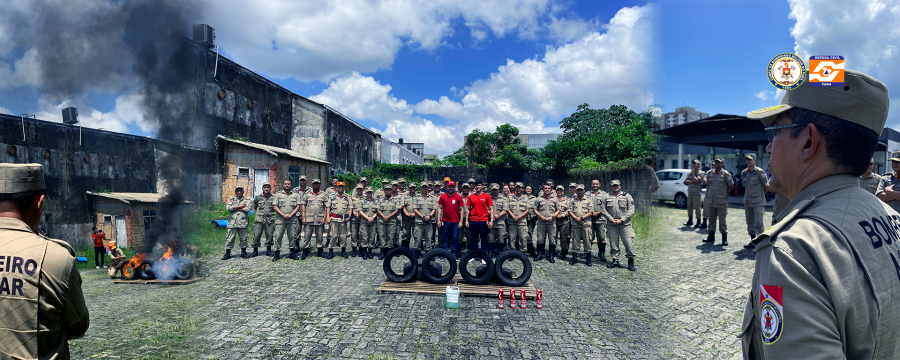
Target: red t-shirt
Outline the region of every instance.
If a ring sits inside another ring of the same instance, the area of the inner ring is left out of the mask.
[[[454,193],[452,197],[447,193],[445,193],[440,196],[438,203],[441,206],[442,212],[441,222],[459,223],[460,219],[460,210],[463,206],[463,200],[459,193]]]
[[[466,206],[472,208],[469,217],[469,221],[482,222],[488,221],[489,217],[489,212],[488,208],[494,204],[489,194],[482,192],[482,195],[471,194],[468,199]]]
[[[95,233],[91,235],[94,241],[94,246],[97,247],[102,247],[104,246],[102,240],[103,240],[103,236],[101,234]]]

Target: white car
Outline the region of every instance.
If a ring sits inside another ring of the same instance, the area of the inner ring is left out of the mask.
[[[652,194],[652,198],[663,203],[667,201],[674,201],[676,206],[684,209],[687,205],[688,186],[684,183],[691,171],[687,169],[667,169],[657,171],[656,174],[660,183],[660,188]],[[701,196],[705,196],[705,184],[701,192]]]

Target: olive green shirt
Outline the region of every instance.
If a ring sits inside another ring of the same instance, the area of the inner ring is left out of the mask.
[[[878,187],[876,191],[876,195],[884,193],[885,188],[894,185],[900,184],[900,181],[897,175],[893,173],[887,173],[882,176],[882,180]],[[900,200],[891,200],[886,202],[890,207],[896,211],[900,212]],[[900,190],[899,188],[894,190]]]
[[[713,169],[706,172],[705,180],[707,184],[706,201],[710,206],[717,207],[728,207],[728,187],[734,185],[732,175],[727,170],[723,169],[718,173]]]
[[[545,223],[553,224],[553,217],[559,210],[558,204],[559,204],[558,200],[552,195],[548,198],[541,197],[537,197],[533,200],[532,207],[534,211],[544,217],[550,217],[550,221],[545,221],[540,218],[537,219],[538,222]]]
[[[325,210],[328,205],[328,198],[325,192],[320,190],[317,194],[311,191],[307,193],[302,197],[301,202],[305,209],[305,219],[303,219],[305,223],[315,225],[320,225],[325,215]]]
[[[577,195],[570,200],[569,212],[579,218],[581,218],[596,211],[594,207],[593,201],[586,193],[583,198],[579,200]],[[590,216],[584,219],[584,223],[580,224],[575,219],[570,216],[571,226],[581,226],[590,227],[592,224],[592,220]]]
[[[301,204],[301,196],[297,193],[286,194],[283,190],[274,196],[276,197],[274,206],[277,206],[281,212],[287,215],[294,211],[297,206]],[[299,218],[300,210],[293,216],[289,218],[282,217],[276,213],[275,218],[275,224],[283,224],[286,222],[296,222]]]
[[[882,180],[882,178],[880,175],[874,173],[870,173],[870,175],[867,179],[860,175],[859,179],[860,187],[875,195]]]
[[[762,168],[757,167],[751,171],[749,171],[751,169],[744,169],[741,173],[741,179],[745,188],[744,205],[745,208],[758,207],[765,206],[766,202],[765,197],[765,191],[764,187],[767,183],[768,179],[765,172]]]
[[[702,185],[705,178],[705,173],[698,169],[697,171],[693,171],[687,175],[686,180],[693,180],[692,173],[698,180],[697,182],[693,182],[687,185],[688,187],[688,195],[702,195]]]
[[[521,197],[517,197],[513,194],[508,197],[508,206],[510,210],[514,216],[518,216],[529,211],[532,207],[533,200],[526,195],[523,194]],[[521,217],[518,222],[514,221],[512,216],[507,216],[507,224],[520,224],[527,223],[528,219],[528,215],[526,215]]]
[[[268,219],[273,219],[275,214],[273,207],[275,203],[275,194],[270,194],[268,198],[261,194],[255,197],[253,201],[253,207],[255,212],[255,216],[258,222],[260,218],[264,217]]]
[[[608,220],[610,225],[612,225],[612,220],[623,220],[621,226],[631,226],[631,221],[630,220],[635,212],[634,201],[631,195],[620,191],[619,195],[610,194],[604,199],[603,206],[598,210],[602,211],[602,216]]]

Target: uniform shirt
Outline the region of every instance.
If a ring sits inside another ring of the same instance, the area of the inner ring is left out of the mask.
[[[252,203],[250,199],[246,197],[241,198],[233,197],[226,202],[226,210],[230,212],[228,221],[227,228],[247,228],[249,224],[248,212],[252,209]],[[234,210],[234,207],[240,206],[245,204],[245,207],[239,210]]]
[[[258,220],[261,217],[272,219],[275,213],[273,207],[275,203],[275,198],[274,194],[270,194],[268,198],[261,194],[255,197],[253,201],[253,207],[255,210],[255,215]]]
[[[358,211],[370,218],[371,218],[377,215],[378,205],[378,200],[371,200],[363,199],[357,203],[358,207],[354,208],[355,211]],[[360,224],[368,224],[372,225],[376,224],[376,220],[374,218],[372,223],[370,223],[364,218],[360,217]]]
[[[301,202],[305,207],[305,217],[304,221],[313,225],[319,225],[324,218],[325,210],[328,205],[328,198],[324,191],[320,191],[317,193],[311,191],[305,194]]]
[[[766,202],[765,197],[765,191],[764,187],[767,183],[768,179],[765,172],[762,168],[757,167],[751,171],[749,171],[751,169],[744,169],[741,173],[741,179],[745,187],[744,206],[746,208],[765,206]]]
[[[819,179],[800,191],[779,216],[776,224],[753,240],[756,253],[755,269],[742,325],[742,347],[745,358],[821,359],[825,358],[876,359],[896,358],[900,352],[900,277],[897,256],[900,252],[900,215],[859,187],[857,177],[844,173]]]
[[[580,201],[577,196],[570,200],[569,211],[575,215],[575,216],[580,218],[590,213],[595,212],[594,206],[592,200],[589,196],[585,195]],[[580,224],[574,219],[570,217],[572,226],[584,226],[588,227],[592,225],[591,217],[584,218],[584,225]]]
[[[505,196],[501,192],[496,198],[492,198],[495,218],[494,223],[501,222],[505,223],[508,217],[508,213],[504,213],[503,215],[498,215],[502,212],[509,209],[509,198]]]
[[[882,175],[882,180],[876,191],[876,195],[884,193],[884,189],[891,185],[896,185],[894,186],[899,188],[894,190],[900,190],[900,186],[896,186],[900,183],[900,181],[897,175],[892,172]],[[900,212],[900,201],[896,200],[892,200],[887,202],[890,207],[896,211]],[[897,260],[900,261],[900,259]]]
[[[392,197],[390,198],[383,198],[378,200],[378,208],[382,214],[386,217],[390,216],[395,210],[399,210],[402,204],[400,202],[397,198]],[[396,223],[399,218],[399,211],[392,217],[391,217],[386,221],[379,217],[378,220],[379,223]]]
[[[707,189],[706,200],[711,206],[720,207],[727,207],[728,203],[727,195],[729,186],[733,186],[733,179],[731,174],[727,170],[723,169],[718,173],[713,169],[706,172]]]
[[[329,198],[329,206],[332,222],[342,222],[349,221],[349,214],[352,207],[351,203],[352,199],[348,194],[338,194],[336,193]]]
[[[111,260],[111,265],[115,266],[125,261],[125,257],[117,260],[114,258],[125,256],[125,255],[122,249],[118,247],[117,247],[110,249],[108,253],[107,253]]]
[[[377,189],[374,193],[374,197],[376,200],[381,199],[385,197],[385,194],[384,189]]]
[[[790,200],[780,193],[776,192],[775,194],[773,208],[773,218],[777,218],[781,211],[785,209],[790,201]]]
[[[560,212],[557,216],[557,225],[564,225],[570,218],[569,211],[571,202],[571,198],[567,197],[566,195],[561,198],[557,197],[553,197],[557,202],[557,207]]]
[[[624,221],[620,226],[630,226],[631,224],[630,218],[635,214],[634,201],[631,195],[620,191],[619,195],[610,194],[605,198],[603,208],[597,210],[602,210],[602,216],[606,217],[610,225],[615,226],[618,225],[612,225],[612,220],[616,219]]]
[[[558,205],[558,201],[552,194],[549,198],[537,197],[533,200],[532,205],[533,211],[540,214],[544,217],[550,217],[554,215],[557,211],[559,209]],[[537,218],[537,221],[543,223],[553,223],[552,217],[549,221],[545,221],[540,218]]]
[[[605,204],[605,200],[609,195],[608,193],[602,190],[598,190],[598,192],[590,194],[592,202],[594,203],[595,212],[600,210]],[[602,214],[592,218],[592,220],[601,223],[606,223],[607,220]]]
[[[329,187],[325,189],[326,195],[330,197],[331,197],[337,194],[335,187],[329,186]]]
[[[301,196],[297,193],[291,192],[293,193],[288,194],[282,191],[275,195],[275,206],[277,206],[281,212],[287,215],[294,211],[295,207],[301,203]],[[275,219],[275,224],[283,224],[286,222],[296,222],[298,218],[296,215],[289,218],[284,218],[276,212]],[[297,214],[300,214],[299,209]]]
[[[421,215],[425,216],[429,216],[429,215],[433,217],[437,215],[430,213],[437,208],[429,201],[428,202],[428,197],[420,194],[413,199],[414,209],[418,210]],[[415,219],[416,224],[423,224],[427,223],[424,218],[417,215]]]
[[[538,198],[538,196],[532,195],[524,195],[528,198],[528,202],[529,206],[533,208],[534,201]],[[530,221],[532,221],[536,219],[536,214],[532,211],[524,218]]]
[[[412,217],[408,217],[404,214],[402,209],[400,214],[406,219],[412,219],[415,215],[414,211],[415,207],[415,201],[416,195],[409,195],[408,192],[401,196],[400,197],[400,201],[403,209],[404,209],[409,213],[413,215]],[[408,220],[403,220],[406,221]]]
[[[688,184],[688,195],[702,195],[702,184],[705,177],[705,173],[698,169],[697,171],[692,171],[691,174],[698,178],[699,181]],[[687,179],[691,179],[690,173]]]
[[[532,201],[528,196],[523,194],[521,197],[516,197],[515,195],[511,195],[507,198],[509,208],[513,215],[518,216],[524,213],[532,208]],[[507,216],[507,222],[510,224],[518,224],[527,223],[528,217],[527,215],[521,218],[518,222],[514,221],[512,216]]]
[[[870,175],[867,179],[862,176],[859,177],[859,183],[862,188],[868,191],[874,195],[876,193],[879,186],[883,178],[878,174],[870,173]]]
[[[66,242],[43,237],[34,233],[28,225],[17,219],[2,217],[0,221],[0,241],[3,245],[0,260],[4,270],[0,277],[0,311],[3,315],[0,330],[0,358],[49,359],[69,358],[67,337],[82,337],[89,327],[89,316],[81,288],[82,281],[75,264],[75,252]]]
[[[353,213],[351,217],[351,223],[355,223],[357,224],[364,220],[361,217],[357,219],[356,213],[361,210],[362,202],[366,199],[362,197],[352,196],[351,199],[351,209]]]
[[[433,193],[431,193],[426,200],[430,202],[433,209],[437,210],[439,205],[438,203],[439,199],[438,196]],[[436,218],[437,213],[435,212],[434,216],[430,219],[430,223],[435,224],[436,224],[437,220],[437,216]]]
[[[293,193],[303,196],[301,195],[307,194],[312,192],[312,188],[307,186],[305,190],[301,190],[300,186],[296,186],[292,191],[292,193]]]

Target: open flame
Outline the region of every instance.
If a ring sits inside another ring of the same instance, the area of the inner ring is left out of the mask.
[[[158,243],[154,248],[147,248],[131,257],[122,267],[122,271],[125,278],[132,278],[135,276],[139,276],[143,277],[140,272],[140,264],[146,260],[151,262],[150,269],[156,279],[163,280],[171,280],[176,278],[183,279],[193,277],[193,264],[190,256],[185,256],[184,251],[179,251],[178,243],[180,242],[176,239],[171,239],[164,244]],[[162,256],[159,256],[160,252],[162,252]]]

